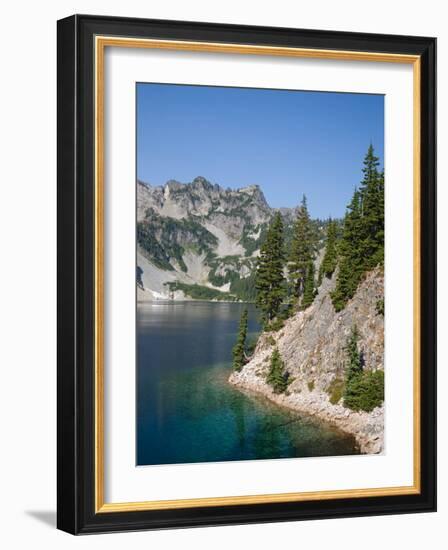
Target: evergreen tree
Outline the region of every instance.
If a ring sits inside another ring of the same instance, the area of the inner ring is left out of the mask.
[[[362,410],[370,412],[376,407],[380,406],[384,399],[384,372],[382,369],[366,371],[363,370],[362,357],[358,346],[359,334],[355,325],[347,342],[346,350],[348,357],[345,376],[344,402],[344,406],[356,411]]]
[[[338,275],[335,289],[331,296],[336,311],[343,309],[350,298],[352,298],[364,273],[378,265],[382,265],[384,261],[384,173],[378,171],[379,160],[374,154],[373,146],[371,144],[364,160],[364,176],[359,190],[355,190],[352,200],[345,215],[342,240],[339,249],[340,262]]]
[[[346,350],[348,358],[346,370],[346,381],[350,382],[354,377],[362,372],[362,366],[361,355],[358,346],[359,338],[359,334],[356,324],[352,328],[346,347]]]
[[[305,281],[303,296],[301,304],[303,308],[307,308],[313,303],[315,295],[315,272],[314,263],[311,259],[308,264]]]
[[[267,383],[271,385],[273,389],[274,393],[283,393],[286,389],[288,384],[287,381],[287,375],[284,370],[284,364],[282,360],[279,352],[277,348],[275,348],[271,357],[270,368],[266,379]]]
[[[374,150],[371,144],[364,160],[364,167],[363,169],[364,177],[360,187],[361,200],[362,200],[361,208],[362,222],[360,236],[360,253],[365,261],[365,269],[370,269],[384,261],[384,173],[378,172],[379,158],[374,155]]]
[[[336,268],[337,262],[337,223],[330,218],[327,229],[326,244],[324,256],[320,267],[319,274],[319,280],[322,280],[323,277],[331,278]]]
[[[337,312],[343,309],[348,299],[352,297],[358,285],[362,271],[361,259],[359,250],[361,217],[361,198],[359,190],[355,190],[352,200],[348,207],[344,220],[342,240],[339,247],[340,261],[339,270],[335,289],[331,295],[334,306]]]
[[[358,347],[359,335],[356,325],[354,325],[346,345],[346,351],[348,358],[345,371],[345,375],[344,404],[345,406],[350,407],[356,397],[356,389],[355,387],[359,377],[362,375],[362,368],[361,355]]]
[[[255,283],[256,293],[256,305],[261,310],[264,323],[267,324],[275,318],[279,312],[283,299],[286,294],[285,278],[283,273],[284,269],[285,258],[283,238],[283,221],[281,215],[277,212],[274,217],[267,232],[265,240],[260,249],[260,255],[257,263],[257,267]]]
[[[245,350],[247,334],[248,326],[248,313],[247,309],[244,309],[241,316],[239,325],[239,329],[236,343],[232,350],[233,358],[233,369],[236,371],[240,371],[244,365],[246,361],[245,354]]]
[[[293,229],[293,234],[289,259],[289,274],[293,288],[293,295],[297,298],[303,294],[307,270],[309,263],[313,258],[313,250],[314,236],[311,222],[307,207],[307,202],[304,194]]]

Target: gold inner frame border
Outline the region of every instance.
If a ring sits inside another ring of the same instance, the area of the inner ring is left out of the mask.
[[[121,512],[269,503],[292,502],[401,495],[419,494],[421,475],[420,374],[421,370],[420,357],[420,279],[421,275],[420,256],[421,227],[420,208],[420,186],[421,146],[420,142],[421,108],[420,90],[421,86],[421,63],[420,56],[384,53],[312,49],[302,48],[169,40],[130,38],[110,36],[96,36],[94,44],[95,74],[95,203],[94,207],[95,215],[95,289],[95,339],[94,373],[95,385],[95,458],[94,462],[95,494],[95,513]],[[293,57],[319,59],[398,63],[412,64],[413,68],[413,286],[414,315],[413,334],[413,460],[413,485],[408,486],[267,494],[132,502],[108,503],[104,501],[104,282],[104,59],[106,47],[138,48],[200,52]]]

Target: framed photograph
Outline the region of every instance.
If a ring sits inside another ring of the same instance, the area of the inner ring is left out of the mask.
[[[436,509],[435,424],[436,399],[435,38],[428,38],[75,15],[58,22],[58,528],[74,534],[432,511]]]

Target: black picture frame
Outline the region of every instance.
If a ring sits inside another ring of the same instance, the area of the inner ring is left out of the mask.
[[[315,519],[436,511],[436,169],[436,38],[261,27],[78,15],[58,21],[58,170],[58,385],[57,416],[58,420],[57,527],[72,534]],[[420,165],[421,267],[421,314],[420,318],[421,352],[421,436],[420,440],[421,482],[419,494],[364,497],[292,502],[95,513],[95,466],[94,315],[95,301],[94,266],[95,256],[94,235],[95,227],[94,66],[93,43],[97,35],[269,46],[384,53],[419,56],[421,63],[421,161]]]

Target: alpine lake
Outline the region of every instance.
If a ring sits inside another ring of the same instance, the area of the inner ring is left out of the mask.
[[[175,464],[186,463],[346,455],[359,453],[354,438],[319,420],[278,406],[261,396],[248,393],[230,385],[228,379],[232,369],[232,348],[235,343],[242,310],[247,307],[249,315],[248,340],[255,339],[260,329],[255,308],[252,304],[192,301],[188,302],[142,302],[137,304],[137,465]]]

